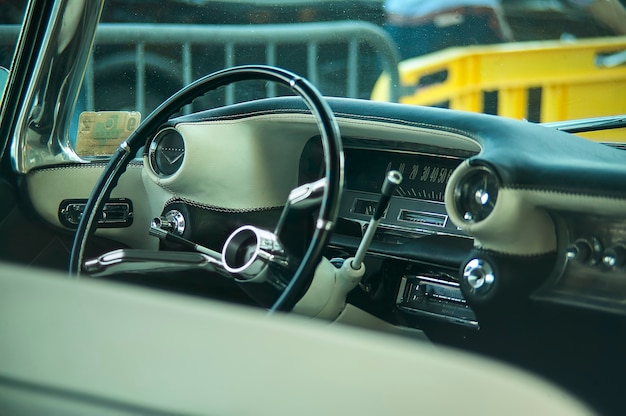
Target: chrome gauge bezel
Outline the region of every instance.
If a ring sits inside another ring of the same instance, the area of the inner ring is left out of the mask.
[[[159,131],[148,144],[148,159],[150,168],[154,174],[161,178],[165,178],[170,177],[179,171],[185,158],[185,146],[183,137],[177,130],[171,127],[167,127]]]
[[[469,224],[481,222],[491,215],[496,206],[500,187],[500,182],[499,178],[492,169],[486,166],[481,165],[470,167],[454,185],[454,208],[462,221]],[[478,176],[483,183],[483,189],[472,190]],[[473,195],[468,196],[468,186],[472,191]]]

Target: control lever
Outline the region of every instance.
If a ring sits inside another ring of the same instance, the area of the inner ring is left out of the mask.
[[[360,270],[363,260],[372,241],[376,230],[382,217],[387,209],[389,205],[391,197],[395,192],[397,188],[402,181],[402,176],[400,172],[395,170],[389,171],[382,186],[380,199],[377,205],[373,216],[370,221],[363,238],[353,259],[348,262],[350,267],[354,270]]]
[[[164,229],[159,227],[157,223],[153,222],[150,227],[149,234],[158,238],[161,240],[176,243],[213,258],[217,260],[221,259],[221,254],[218,252],[193,242],[175,234]]]
[[[219,253],[206,247],[202,246],[159,227],[158,222],[154,222],[149,230],[149,234],[162,240],[174,242],[193,249],[196,253],[184,251],[161,251],[134,249],[120,249],[105,253],[97,258],[86,261],[84,265],[84,271],[95,277],[102,277],[114,275],[118,273],[167,272],[176,272],[190,270],[202,270],[213,273],[219,273],[228,277],[231,275],[224,270]]]
[[[332,265],[327,259],[323,258],[316,271],[314,278],[308,291],[294,308],[295,312],[324,319],[335,320],[345,306],[347,294],[359,283],[365,273],[365,268],[363,261],[373,239],[376,230],[383,216],[389,205],[392,196],[402,180],[402,174],[398,171],[389,171],[386,177],[381,190],[381,196],[369,225],[354,257],[346,259],[339,269]]]
[[[225,274],[220,263],[208,255],[196,252],[178,251],[160,251],[136,249],[118,249],[101,255],[97,258],[86,261],[84,265],[84,271],[94,277],[103,277],[115,275],[119,273],[137,274],[159,272],[178,272],[190,270],[203,270],[208,272]]]
[[[304,184],[292,190],[288,196],[287,201],[274,232],[275,235],[280,235],[289,211],[291,209],[306,209],[317,205],[322,201],[325,190],[327,186],[327,181],[325,177],[314,182]]]

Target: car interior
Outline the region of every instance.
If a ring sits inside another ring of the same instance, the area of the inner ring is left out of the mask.
[[[619,414],[623,409],[626,339],[626,155],[622,145],[581,137],[585,132],[623,134],[626,120],[620,115],[548,124],[453,109],[325,95],[306,77],[278,65],[246,64],[224,67],[187,83],[146,114],[126,109],[79,112],[81,89],[104,2],[34,0],[29,2],[6,80],[0,116],[1,163],[0,210],[0,409],[8,414],[446,414]],[[207,96],[233,93],[233,85],[262,94],[233,103]]]

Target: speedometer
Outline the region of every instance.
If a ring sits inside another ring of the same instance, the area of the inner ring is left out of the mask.
[[[346,189],[357,191],[376,193],[380,192],[381,180],[389,170],[399,170],[405,178],[396,191],[396,196],[412,199],[439,202],[444,203],[445,187],[453,171],[461,162],[460,158],[442,156],[417,153],[404,153],[357,148],[345,150],[346,159],[345,170]]]

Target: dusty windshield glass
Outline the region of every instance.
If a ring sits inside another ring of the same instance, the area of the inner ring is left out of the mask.
[[[252,64],[276,65],[293,71],[310,79],[325,95],[369,98],[374,85],[384,67],[397,67],[395,47],[382,28],[384,21],[381,1],[264,1],[248,2],[220,1],[168,1],[166,8],[149,1],[127,2],[106,2],[93,59],[93,89],[98,92],[89,106],[100,109],[133,108],[145,114],[174,92],[191,81],[217,70],[237,65]],[[217,99],[221,104],[258,97],[259,92],[249,88],[236,88]]]
[[[325,95],[396,101],[507,115],[539,122],[619,113],[625,111],[613,99],[593,111],[564,108],[549,111],[540,104],[546,88],[546,76],[574,78],[569,85],[590,77],[608,79],[614,77],[605,59],[624,45],[612,45],[610,38],[626,32],[623,8],[619,2],[593,1],[414,1],[400,0],[310,1],[286,0],[282,1],[170,1],[166,2],[138,1],[126,2],[110,1],[105,4],[97,43],[87,80],[94,88],[86,92],[86,107],[94,109],[132,109],[146,114],[173,92],[195,79],[221,68],[251,63],[278,65],[294,71],[312,80]],[[246,100],[264,92],[240,87],[216,99],[222,103]],[[523,43],[536,40],[556,42],[542,47],[555,49],[549,60],[540,60],[531,51],[541,46]],[[379,77],[394,65],[400,68],[400,86]],[[567,65],[560,66],[567,48],[581,44],[567,59]],[[473,67],[459,68],[468,58],[477,62]],[[585,53],[594,55],[598,62],[582,61]],[[441,58],[441,52],[456,47],[455,53]],[[519,51],[511,60],[505,58],[511,49]],[[583,40],[604,39],[588,46]],[[586,86],[591,93],[600,82]]]

